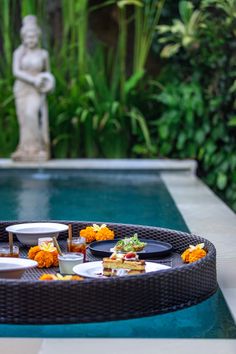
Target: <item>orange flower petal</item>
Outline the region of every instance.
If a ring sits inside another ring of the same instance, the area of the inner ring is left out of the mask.
[[[35,247],[31,247],[28,253],[28,258],[34,260],[34,259],[36,255],[40,250],[40,247],[38,246],[33,246]]]
[[[34,260],[38,262],[38,266],[39,268],[43,268],[45,267],[47,268],[53,265],[53,256],[51,252],[41,251],[37,253],[34,259]]]
[[[85,238],[86,242],[88,243],[93,242],[96,238],[96,233],[93,228],[94,227],[89,226],[85,228],[80,231],[80,236]]]
[[[114,236],[114,232],[107,227],[104,227],[100,229],[96,234],[96,239],[97,241],[106,240],[113,240],[115,235]]]

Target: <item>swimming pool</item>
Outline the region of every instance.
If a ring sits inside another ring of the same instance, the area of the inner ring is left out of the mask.
[[[0,189],[1,197],[4,201],[4,208],[0,208],[0,220],[41,220],[46,219],[71,220],[106,221],[122,223],[139,224],[173,228],[183,231],[188,230],[181,215],[176,208],[166,188],[159,175],[153,172],[101,171],[66,171],[62,172],[53,170],[44,172],[31,170],[21,171],[0,171]]]
[[[45,171],[25,170],[21,171],[5,170],[0,173],[0,199],[5,202],[0,209],[0,220],[40,220],[44,219],[102,221],[150,225],[188,231],[187,227],[158,173],[149,171],[109,171]],[[125,337],[172,338],[236,338],[236,330],[220,290],[215,295],[198,305],[172,313],[139,319],[95,324],[80,324],[61,326],[57,325],[29,326],[0,325],[1,336],[64,337]]]

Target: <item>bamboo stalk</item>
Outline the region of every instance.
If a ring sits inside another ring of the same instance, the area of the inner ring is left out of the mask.
[[[86,69],[86,56],[87,50],[86,46],[87,40],[86,42],[87,36],[88,12],[88,0],[80,0],[77,4],[77,14],[78,34],[78,60],[79,72],[81,76],[85,75]]]
[[[11,50],[10,25],[10,15],[11,17],[10,10],[10,2],[7,0],[2,0],[2,24],[3,44],[3,48],[6,66],[6,67],[10,72],[11,60]]]
[[[126,52],[127,32],[126,15],[126,11],[125,6],[121,8],[120,9],[120,27],[119,32],[120,30],[119,37],[119,49],[120,69],[120,99],[123,104],[125,103],[125,92],[126,72]]]
[[[35,15],[36,13],[36,0],[21,0],[21,13],[22,17],[29,15]]]

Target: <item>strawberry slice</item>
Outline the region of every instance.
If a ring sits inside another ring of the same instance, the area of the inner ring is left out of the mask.
[[[134,252],[128,252],[125,256],[126,260],[127,259],[135,258],[136,257],[136,253]]]

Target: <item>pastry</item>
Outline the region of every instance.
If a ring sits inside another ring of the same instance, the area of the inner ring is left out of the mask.
[[[106,276],[126,275],[131,275],[143,273],[145,272],[145,261],[143,260],[139,260],[138,255],[134,252],[130,252],[126,254],[113,253],[110,257],[103,258],[103,275]],[[121,270],[125,270],[122,273]]]

